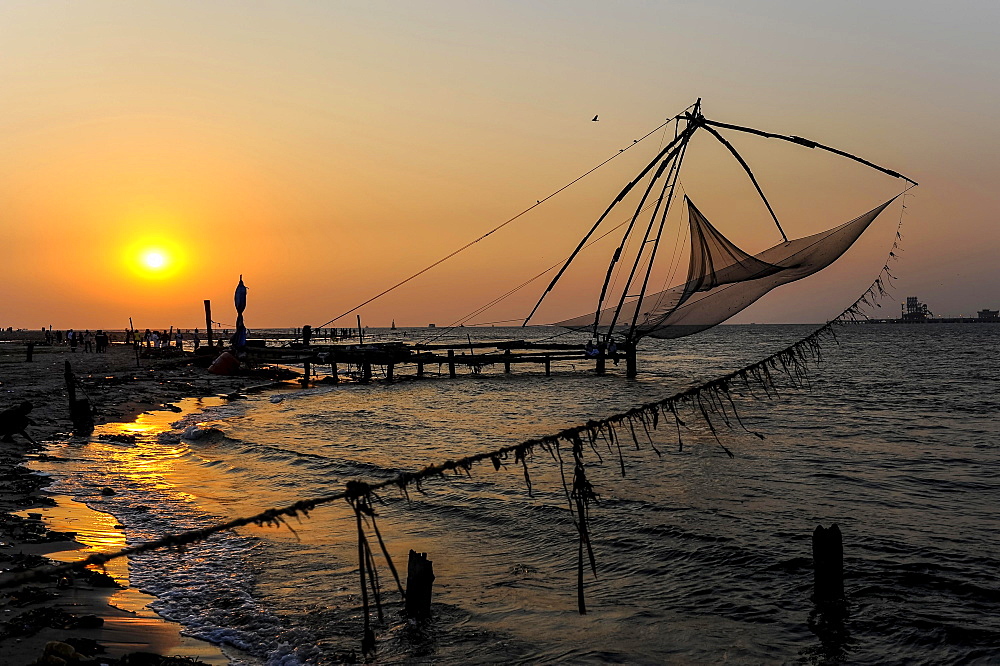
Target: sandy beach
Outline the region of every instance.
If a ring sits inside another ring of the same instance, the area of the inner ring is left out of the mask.
[[[262,380],[245,376],[223,377],[211,374],[190,354],[163,354],[163,358],[137,358],[132,347],[114,343],[105,354],[87,353],[61,345],[34,347],[31,362],[27,361],[27,342],[32,334],[7,333],[0,345],[0,409],[8,409],[29,400],[34,406],[27,433],[38,442],[37,446],[16,433],[13,442],[0,444],[0,566],[5,572],[22,571],[53,560],[72,561],[98,549],[111,550],[124,544],[123,530],[114,517],[93,510],[67,497],[54,497],[45,492],[48,480],[24,467],[31,459],[46,456],[46,442],[73,438],[65,376],[65,361],[69,361],[78,383],[78,396],[89,399],[96,423],[126,423],[142,412],[177,409],[170,402],[189,396],[228,395]],[[127,562],[111,562],[106,574],[97,571],[68,580],[52,580],[0,590],[0,642],[5,664],[146,664],[229,663],[215,646],[180,635],[181,626],[164,620],[144,607],[151,598],[127,586]]]

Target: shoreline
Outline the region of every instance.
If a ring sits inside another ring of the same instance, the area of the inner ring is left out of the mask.
[[[0,570],[16,571],[50,561],[76,561],[96,551],[108,552],[124,546],[124,530],[115,517],[67,497],[48,493],[49,478],[26,467],[33,458],[51,460],[46,444],[82,437],[72,433],[63,362],[68,361],[92,406],[97,424],[133,422],[141,413],[160,410],[181,411],[173,402],[188,397],[231,397],[238,392],[271,387],[256,376],[216,376],[193,364],[190,353],[159,359],[142,359],[138,367],[132,347],[114,343],[105,354],[74,352],[65,346],[35,346],[33,362],[27,362],[25,345],[5,344],[0,347],[0,410],[14,407],[26,399],[34,404],[27,433],[40,443],[36,446],[15,433],[13,443],[0,443]],[[140,651],[163,658],[142,663],[222,665],[230,660],[216,645],[181,635],[182,626],[161,617],[146,607],[154,598],[128,586],[128,562],[124,559],[108,563],[106,576],[99,573],[76,576],[73,581],[51,581],[0,589],[0,646],[8,664],[30,664],[42,659],[51,640],[71,645],[76,652],[66,663],[117,664],[117,659]]]

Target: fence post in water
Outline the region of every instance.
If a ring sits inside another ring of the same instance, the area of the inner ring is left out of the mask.
[[[26,350],[26,362],[33,362],[33,353],[35,342],[28,342]]]
[[[545,376],[550,376],[551,372],[551,360],[550,355],[546,354],[544,358],[545,372]]]
[[[814,568],[814,603],[821,604],[842,601],[844,597],[843,568],[843,544],[841,532],[837,524],[833,524],[830,528],[816,527],[812,537],[812,545]]]
[[[211,309],[211,303],[209,299],[205,299],[204,303],[206,322],[206,332],[207,346],[212,349],[213,346],[212,326]]]
[[[428,560],[426,553],[416,553],[412,548],[409,552],[406,589],[405,612],[408,617],[415,618],[421,618],[430,616],[431,597],[433,582],[435,578],[432,561]]]
[[[511,373],[511,367],[510,360],[511,352],[509,348],[505,349],[503,354],[504,358],[504,371],[507,375]]]
[[[338,366],[336,358],[335,352],[331,352],[330,356],[331,368],[331,375],[333,383],[339,383]]]
[[[94,427],[93,417],[88,399],[85,398],[77,400],[76,396],[75,377],[72,371],[70,361],[65,361],[65,377],[69,399],[70,417],[74,427],[74,432],[78,434],[88,434],[93,431]]]
[[[455,362],[455,353],[453,349],[448,349],[448,355],[449,377],[454,378],[456,377]]]

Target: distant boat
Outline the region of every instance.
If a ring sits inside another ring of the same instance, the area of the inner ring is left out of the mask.
[[[432,323],[430,323],[429,325],[428,323],[428,328],[436,328],[436,324]]]

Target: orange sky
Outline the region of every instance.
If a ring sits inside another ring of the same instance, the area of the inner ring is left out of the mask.
[[[6,2],[0,5],[0,235],[4,252],[0,326],[124,327],[132,315],[138,327],[203,326],[202,300],[213,299],[216,320],[233,322],[232,291],[241,273],[250,289],[246,323],[253,328],[323,323],[497,225],[557,189],[702,96],[708,118],[809,137],[905,173],[922,184],[908,201],[898,296],[919,295],[936,314],[959,315],[1000,306],[998,201],[1000,89],[999,5],[970,1],[951,9],[929,2],[832,3],[707,1],[670,3],[266,2],[214,3]],[[562,258],[664,137],[656,134],[568,192],[401,290],[360,310],[369,325],[451,323]],[[751,163],[790,236],[806,235],[848,220],[901,191],[902,182],[845,160],[779,142],[732,134],[731,139]],[[871,282],[881,266],[901,211],[894,205],[839,263],[811,279],[775,291],[734,321],[819,322],[839,313]],[[705,135],[694,140],[681,182],[708,218],[747,251],[756,252],[778,241],[777,233],[736,164]],[[604,244],[587,257],[536,320],[542,323],[592,310],[609,251]],[[527,314],[545,283],[542,279],[477,320],[503,320]],[[167,275],[138,268],[139,251],[156,245],[174,258]]]

